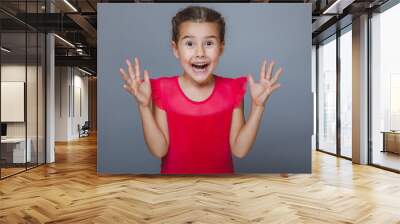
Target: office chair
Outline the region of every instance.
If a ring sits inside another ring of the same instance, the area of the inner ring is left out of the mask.
[[[90,134],[88,133],[90,128],[89,121],[85,121],[84,125],[81,128],[79,124],[78,125],[79,138],[82,137],[86,137]]]

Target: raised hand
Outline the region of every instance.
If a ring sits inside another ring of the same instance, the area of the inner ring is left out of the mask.
[[[260,73],[260,78],[259,82],[255,82],[252,76],[248,74],[248,79],[249,83],[252,102],[255,106],[264,106],[272,92],[276,90],[280,87],[280,84],[278,83],[277,82],[279,78],[282,73],[282,68],[279,68],[275,73],[273,77],[271,77],[272,72],[275,62],[273,61],[269,64],[268,69],[269,70],[266,70],[267,62],[268,61],[264,60],[261,66]]]
[[[123,86],[124,89],[136,98],[137,102],[142,106],[149,106],[151,101],[151,87],[148,70],[144,70],[144,80],[141,80],[141,73],[139,59],[135,57],[135,63],[133,67],[131,63],[127,58],[126,62],[128,66],[128,75],[124,69],[120,68],[120,73],[125,82]]]

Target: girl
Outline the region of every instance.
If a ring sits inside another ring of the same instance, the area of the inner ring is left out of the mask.
[[[136,98],[141,117],[145,141],[151,153],[162,160],[161,173],[172,174],[201,174],[234,173],[232,154],[240,159],[246,156],[255,140],[264,110],[264,106],[272,93],[281,86],[276,82],[283,71],[280,67],[272,77],[274,61],[268,65],[265,59],[261,65],[259,82],[255,82],[251,75],[237,78],[227,78],[213,74],[224,49],[225,22],[220,13],[208,8],[196,6],[190,6],[177,13],[172,20],[172,40],[171,44],[174,55],[180,62],[184,74],[171,77],[163,77],[150,80],[148,71],[144,70],[142,79],[140,64],[138,58],[134,58],[134,64],[127,60],[128,72],[121,68],[120,72],[125,82],[123,87]],[[252,102],[247,122],[244,117],[243,97],[246,90],[246,81],[248,81]]]

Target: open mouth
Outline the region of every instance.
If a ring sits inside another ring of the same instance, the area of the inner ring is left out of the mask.
[[[209,65],[209,63],[201,62],[203,63],[193,63],[191,64],[195,72],[203,72],[207,71],[207,69]]]

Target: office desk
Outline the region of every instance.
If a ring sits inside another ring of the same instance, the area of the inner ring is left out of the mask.
[[[383,133],[383,152],[390,152],[400,154],[400,131],[384,131],[380,133]]]
[[[1,153],[2,159],[6,159],[6,163],[20,163],[31,162],[31,146],[32,142],[30,138],[27,138],[27,150],[25,150],[25,138],[7,138],[5,139],[1,139]]]

